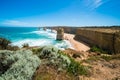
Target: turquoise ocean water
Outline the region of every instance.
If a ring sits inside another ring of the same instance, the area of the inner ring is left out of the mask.
[[[23,47],[21,46],[25,43],[28,43],[30,47],[31,46],[42,46],[49,45],[53,45],[60,49],[63,49],[72,48],[72,47],[69,41],[65,40],[61,41],[56,41],[56,32],[51,32],[50,28],[49,30],[48,28],[45,32],[42,27],[39,31],[37,27],[0,27],[0,37],[3,37],[8,39],[11,40],[12,44],[10,45],[16,45],[20,47]]]

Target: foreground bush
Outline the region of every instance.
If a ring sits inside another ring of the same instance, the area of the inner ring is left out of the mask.
[[[5,64],[9,65],[9,67],[2,75],[1,73],[0,80],[32,80],[32,77],[34,73],[35,72],[37,67],[39,66],[40,62],[39,58],[35,55],[34,56],[30,50],[20,50],[15,52],[6,51],[8,52],[4,51],[0,51],[0,54],[1,58],[7,57],[2,61],[2,64],[6,65]]]
[[[11,43],[11,41],[7,39],[3,38],[0,38],[0,50],[13,50],[14,51],[19,50],[19,47],[18,46],[14,46],[10,45]]]
[[[0,38],[0,49],[6,49],[8,45],[9,44],[12,42],[4,38]]]
[[[49,46],[40,48],[36,49],[33,49],[34,54],[37,54],[40,59],[47,59],[48,62],[46,63],[48,64],[52,65],[51,64],[55,66],[58,70],[62,70],[60,69],[64,70],[68,70],[66,71],[71,74],[76,76],[81,75],[87,75],[88,73],[88,68],[75,61],[75,60],[70,57],[63,52],[52,46]]]
[[[71,58],[71,63],[70,64],[67,68],[67,71],[71,74],[76,75],[74,76],[83,75],[88,75],[89,71],[88,73],[88,67],[84,66],[72,59]]]
[[[5,51],[0,51],[0,77],[2,73],[3,74],[6,70],[7,72],[8,67],[9,69],[11,65],[16,61],[12,54],[14,53],[11,51],[3,50]]]
[[[40,59],[46,59],[48,65],[49,64],[53,65],[57,68],[64,68],[70,64],[70,59],[68,57],[61,54],[59,54],[60,50],[52,46],[46,46],[44,47],[36,49],[33,49],[33,53],[37,55]]]

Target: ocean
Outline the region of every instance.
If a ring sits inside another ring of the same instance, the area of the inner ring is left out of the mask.
[[[10,40],[12,42],[11,45],[13,45],[17,46],[22,47],[23,44],[28,43],[30,47],[31,45],[31,47],[34,46],[42,46],[53,45],[58,48],[61,49],[73,48],[72,47],[72,46],[69,41],[65,40],[61,41],[57,41],[56,38],[56,32],[51,32],[50,28],[49,30],[48,28],[45,32],[43,29],[44,28],[40,28],[40,30],[39,31],[37,27],[0,27],[0,37],[3,37]]]

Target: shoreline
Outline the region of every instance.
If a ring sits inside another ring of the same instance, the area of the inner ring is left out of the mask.
[[[64,39],[69,41],[73,47],[76,51],[84,51],[85,52],[89,50],[90,48],[90,47],[86,45],[81,42],[77,41],[74,39],[75,35],[73,34],[64,33]]]

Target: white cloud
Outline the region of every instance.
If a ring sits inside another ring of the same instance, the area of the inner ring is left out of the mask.
[[[94,8],[97,8],[103,4],[103,1],[101,0],[94,0]]]
[[[85,1],[85,5],[90,9],[93,10],[99,7],[105,3],[109,1],[110,0],[83,0]]]
[[[8,26],[22,26],[20,27],[25,26],[33,26],[33,25],[28,23],[16,20],[6,20],[2,22],[1,21],[1,25]]]

